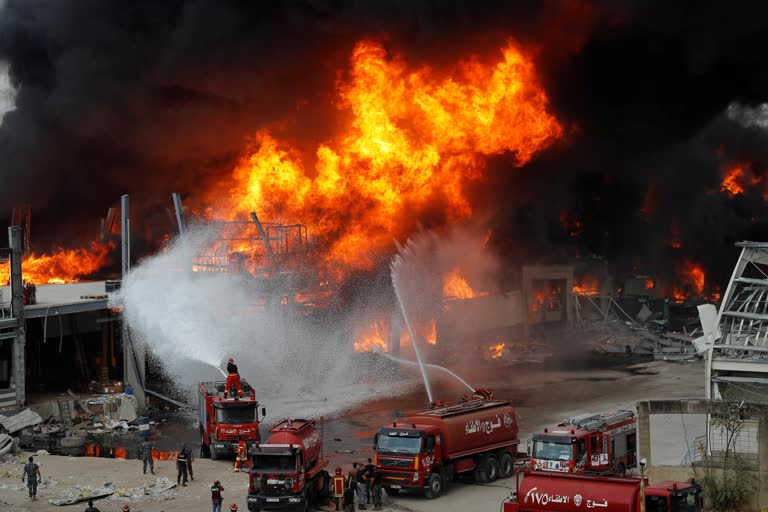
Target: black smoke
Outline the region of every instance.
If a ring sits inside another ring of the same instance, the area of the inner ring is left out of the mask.
[[[193,195],[214,182],[225,181],[248,136],[260,128],[278,123],[290,126],[310,145],[322,139],[337,119],[332,87],[356,40],[375,36],[416,63],[448,64],[471,53],[499,47],[508,36],[535,50],[539,73],[568,136],[522,169],[514,169],[503,155],[490,163],[487,179],[473,187],[473,203],[491,213],[494,245],[509,263],[595,256],[614,262],[619,272],[659,271],[689,257],[702,262],[718,282],[729,272],[735,239],[768,237],[768,217],[761,193],[751,189],[736,198],[719,192],[723,161],[730,158],[753,161],[757,169],[765,169],[766,130],[729,119],[725,110],[734,102],[753,107],[768,99],[766,47],[768,4],[703,5],[690,9],[665,2],[557,1],[534,3],[490,1],[396,1],[308,0],[288,2],[257,2],[226,0],[107,1],[99,0],[7,0],[0,13],[0,60],[8,61],[17,92],[16,108],[0,124],[0,219],[15,205],[30,204],[33,210],[33,245],[40,251],[54,244],[70,245],[94,238],[99,220],[124,192],[131,194],[138,229],[148,239],[174,228],[166,213],[172,190]],[[574,237],[559,223],[563,211],[584,225]],[[670,239],[680,240],[680,249],[670,248]]]

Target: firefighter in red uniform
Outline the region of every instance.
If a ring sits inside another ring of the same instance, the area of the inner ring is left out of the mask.
[[[246,444],[244,440],[240,439],[237,446],[236,451],[236,455],[234,467],[233,471],[238,472],[242,469],[247,469],[248,465],[248,452]]]
[[[347,485],[347,481],[346,477],[342,473],[342,469],[339,467],[335,467],[335,474],[332,480],[332,495],[334,499],[336,506],[336,510],[340,511],[341,501],[344,495],[344,492]]]
[[[238,369],[237,365],[234,363],[234,359],[230,357],[228,360],[227,368],[228,376],[226,381],[224,393],[225,399],[228,395],[229,390],[233,387],[237,390],[237,397],[242,397],[243,396]]]

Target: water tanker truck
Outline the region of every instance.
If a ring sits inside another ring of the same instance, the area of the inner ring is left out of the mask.
[[[518,452],[518,426],[514,410],[509,401],[500,400],[478,399],[454,405],[439,407],[424,411],[382,428],[375,436],[374,447],[376,455],[376,464],[383,473],[383,486],[388,494],[393,495],[404,489],[423,490],[428,499],[438,498],[445,489],[446,483],[459,474],[473,472],[476,480],[486,483],[513,476]]]
[[[648,486],[647,478],[629,478],[596,476],[538,471],[525,471],[518,474],[518,481],[515,493],[503,503],[502,512],[640,512],[643,492],[645,496],[645,512],[701,512],[703,508],[702,487],[693,480],[686,482],[677,482],[667,481]]]
[[[284,419],[274,424],[269,430],[269,437],[267,443],[253,445],[249,452],[251,464],[247,501],[248,509],[252,512],[271,510],[308,510],[325,498],[330,482],[330,476],[324,468],[328,465],[328,460],[322,457],[322,438],[315,425],[315,419]]]

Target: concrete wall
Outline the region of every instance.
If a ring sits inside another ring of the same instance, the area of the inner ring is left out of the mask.
[[[656,429],[652,429],[652,415],[677,415],[693,419],[694,415],[699,416],[708,412],[708,400],[659,400],[637,402],[638,426],[638,450],[640,458],[645,457],[647,462],[646,471],[652,483],[665,480],[683,480],[697,476],[692,466],[674,465],[654,463],[654,438],[661,437],[675,437],[680,435],[671,424],[658,424]],[[755,510],[768,506],[768,412],[755,413],[753,418],[757,423],[757,469],[754,473],[758,479],[758,487],[755,499]]]

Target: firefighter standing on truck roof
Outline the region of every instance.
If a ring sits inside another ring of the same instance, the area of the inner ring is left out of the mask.
[[[229,390],[233,387],[237,390],[237,397],[242,397],[243,396],[238,369],[237,365],[235,364],[234,359],[230,357],[228,360],[227,369],[228,376],[226,381],[224,393],[225,399],[228,395]]]
[[[245,441],[241,438],[238,442],[236,449],[236,454],[234,466],[233,471],[238,472],[242,469],[246,469],[248,464],[248,452],[247,447]]]

